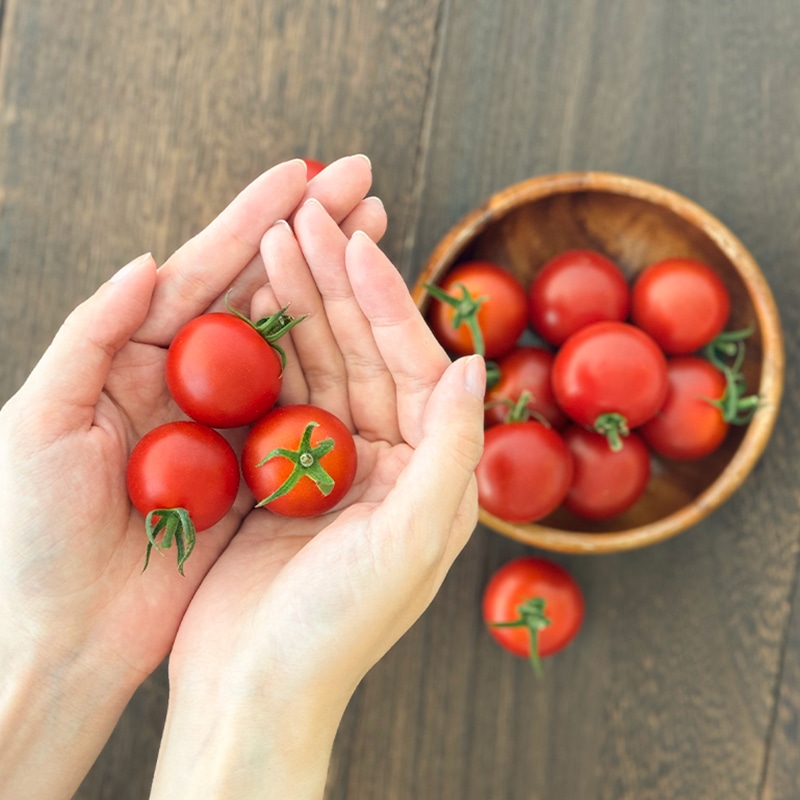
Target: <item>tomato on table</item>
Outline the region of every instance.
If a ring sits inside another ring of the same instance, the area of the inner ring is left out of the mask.
[[[584,617],[584,600],[582,591],[572,575],[560,565],[545,559],[530,556],[518,558],[507,563],[494,573],[485,587],[482,600],[482,615],[488,631],[503,648],[517,656],[530,659],[535,671],[540,672],[540,659],[560,651],[572,641],[580,630]]]
[[[557,346],[563,344],[571,335],[587,325],[605,320],[622,321],[627,318],[630,305],[630,291],[627,279],[617,264],[599,252],[583,249],[573,249],[561,253],[548,261],[535,276],[528,291],[530,325],[545,341]]]
[[[688,258],[671,258],[651,265],[641,272],[632,288],[631,321],[648,333],[668,355],[683,355],[693,353],[708,344],[723,331],[730,313],[730,297],[726,286],[721,277],[707,264]]]
[[[247,425],[262,417],[276,402],[282,383],[283,362],[282,351],[274,342],[300,320],[291,318],[283,310],[255,323],[236,313],[213,312],[196,317],[181,328],[169,347],[166,360],[166,382],[170,393],[181,410],[196,421],[215,428],[229,428]]]
[[[336,416],[325,410],[311,405],[292,405],[275,408],[253,426],[247,435],[242,454],[242,470],[245,481],[261,507],[265,507],[277,514],[290,517],[308,517],[325,513],[338,504],[352,485],[356,473],[357,457],[354,439],[347,427]]]
[[[486,430],[484,438],[484,450],[476,469],[476,477],[480,505],[488,512],[506,521],[520,523],[531,522],[545,517],[559,506],[566,495],[572,480],[573,470],[572,456],[562,438],[557,431],[537,420],[531,419],[502,423]]]
[[[487,428],[506,421],[510,409],[520,398],[523,392],[528,392],[530,396],[527,407],[535,415],[540,415],[552,426],[557,429],[566,425],[566,416],[557,404],[553,395],[551,380],[552,365],[554,357],[552,352],[541,347],[533,346],[518,346],[497,361],[493,367],[498,379],[486,392],[484,423]]]
[[[145,517],[148,540],[145,564],[146,569],[153,546],[158,550],[167,549],[175,542],[179,570],[183,575],[183,566],[194,548],[195,534],[211,527],[222,519],[233,504],[240,482],[239,462],[229,443],[216,431],[193,421],[175,421],[158,426],[146,434],[131,451],[126,472],[126,485],[133,506]],[[162,541],[158,544],[157,537],[163,534]]]
[[[525,290],[517,278],[502,266],[486,261],[471,261],[459,264],[447,273],[438,286],[427,284],[426,289],[433,299],[428,312],[428,323],[440,343],[451,353],[459,356],[478,353],[489,359],[499,358],[514,348],[527,325],[527,304]]]
[[[720,447],[728,433],[730,424],[746,420],[748,412],[754,409],[758,401],[756,397],[739,395],[736,383],[706,359],[698,356],[676,356],[668,360],[668,376],[669,388],[665,402],[658,414],[641,428],[641,434],[652,450],[667,458],[678,460],[693,460],[710,454]]]
[[[607,321],[592,324],[580,330],[568,339],[556,354],[553,366],[553,390],[556,400],[568,416],[577,423],[606,436],[612,449],[620,449],[622,437],[654,416],[663,404],[667,391],[667,371],[665,354],[645,331],[626,323]]]
[[[650,453],[644,441],[636,432],[632,431],[623,439],[620,449],[615,451],[608,447],[607,437],[576,425],[571,425],[562,434],[573,457],[574,465],[573,480],[564,502],[566,508],[585,519],[596,520],[608,519],[629,509],[643,494],[650,476]]]

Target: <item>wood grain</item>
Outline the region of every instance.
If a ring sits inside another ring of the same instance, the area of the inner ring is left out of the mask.
[[[510,183],[553,171],[593,169],[636,175],[677,190],[718,216],[750,249],[773,287],[786,334],[787,368],[784,404],[771,443],[741,490],[713,515],[674,540],[638,552],[602,557],[553,556],[573,572],[586,593],[588,615],[575,645],[547,662],[543,679],[535,682],[526,663],[503,654],[483,631],[478,608],[481,589],[491,571],[527,548],[479,527],[429,611],[363,681],[345,715],[334,749],[326,800],[687,800],[791,800],[799,795],[800,601],[797,590],[800,513],[796,474],[798,443],[798,187],[800,183],[800,8],[794,0],[715,4],[681,0],[536,0],[353,0],[199,3],[189,0],[85,0],[78,12],[38,0],[5,0],[0,48],[0,400],[17,389],[67,312],[117,267],[148,248],[161,260],[205,223],[249,180],[277,160],[301,154],[327,159],[361,150],[373,158],[376,192],[385,200],[391,224],[383,245],[411,284],[438,240],[467,210]],[[76,798],[82,800],[146,798],[167,701],[166,669],[161,668],[142,686]]]

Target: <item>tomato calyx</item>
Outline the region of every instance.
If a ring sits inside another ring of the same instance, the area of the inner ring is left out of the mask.
[[[542,671],[538,640],[539,632],[550,625],[552,621],[545,615],[545,600],[541,597],[534,597],[526,600],[517,608],[519,619],[506,622],[496,622],[490,623],[492,627],[501,628],[511,628],[522,627],[527,628],[530,636],[530,654],[529,659],[533,669],[537,676],[541,676]]]
[[[746,382],[741,370],[745,355],[745,341],[753,332],[751,328],[738,331],[722,332],[703,349],[703,354],[713,366],[717,368],[725,377],[726,389],[722,397],[718,399],[703,398],[719,410],[725,422],[735,425],[743,425],[749,423],[761,403],[759,395],[746,395]]]
[[[542,415],[529,405],[533,395],[527,390],[523,390],[516,401],[506,398],[484,404],[488,408],[500,405],[505,406],[508,410],[504,422],[505,423],[527,422],[533,418],[548,428],[552,427],[549,421]]]
[[[160,552],[171,547],[174,541],[177,554],[177,563],[179,574],[184,575],[183,566],[193,550],[196,542],[196,533],[194,524],[187,509],[181,507],[164,509],[155,509],[149,512],[145,519],[145,526],[148,542],[144,567],[142,571],[146,570],[149,563],[150,556],[153,548]],[[161,544],[156,539],[162,533]]]
[[[287,313],[288,305],[283,307],[271,315],[254,321],[230,305],[229,300],[230,292],[227,293],[225,302],[228,310],[255,330],[266,342],[272,346],[279,356],[282,370],[286,365],[286,354],[282,347],[277,343],[278,339],[303,320],[307,316],[293,317]]]
[[[461,283],[455,284],[461,289],[461,296],[459,297],[449,294],[434,284],[426,283],[425,288],[432,297],[451,306],[455,311],[452,321],[452,328],[457,329],[463,324],[467,325],[471,336],[475,353],[485,356],[485,348],[483,334],[478,323],[477,317],[478,311],[484,302],[489,299],[488,296],[474,297],[470,294],[466,286]]]
[[[327,438],[314,445],[310,441],[314,428],[320,426],[318,422],[310,421],[304,429],[298,448],[294,450],[287,448],[276,448],[269,452],[256,466],[262,466],[268,461],[277,457],[283,457],[289,459],[293,464],[292,471],[283,483],[267,497],[257,503],[256,507],[263,507],[276,499],[289,493],[303,477],[307,477],[313,481],[324,496],[329,496],[335,486],[335,481],[320,463],[322,457],[333,450],[335,443],[334,438]]]
[[[621,414],[614,412],[610,412],[599,415],[596,419],[593,426],[594,431],[606,437],[610,448],[614,452],[618,452],[623,448],[623,443],[622,439],[630,433],[626,418]]]

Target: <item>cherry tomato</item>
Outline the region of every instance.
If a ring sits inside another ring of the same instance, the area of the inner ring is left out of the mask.
[[[333,508],[344,496],[352,484],[356,473],[357,458],[354,440],[348,429],[337,417],[321,408],[309,405],[294,405],[275,408],[253,426],[247,436],[242,453],[242,468],[244,479],[261,506],[283,516],[294,517],[316,516]]]
[[[436,337],[447,350],[458,356],[478,352],[490,359],[499,358],[513,348],[527,326],[526,294],[523,286],[511,272],[496,264],[484,261],[473,261],[459,264],[446,274],[439,286],[427,286],[434,299],[428,313],[428,322]]]
[[[627,323],[607,321],[593,324],[582,329],[568,339],[555,355],[552,377],[555,398],[566,414],[579,424],[606,435],[612,448],[621,447],[620,438],[655,415],[663,403],[667,392],[666,358],[655,342],[643,331]]]
[[[308,158],[303,158],[307,168],[307,180],[310,181],[326,167],[325,163],[316,159]]]
[[[544,348],[533,346],[518,346],[497,361],[496,368],[499,377],[497,382],[486,391],[485,427],[505,422],[510,406],[517,402],[524,390],[530,394],[528,409],[544,418],[553,428],[562,428],[566,423],[566,416],[556,403],[552,392],[551,377],[553,354]]]
[[[170,345],[166,361],[166,380],[168,388],[177,405],[192,419],[215,428],[230,428],[250,424],[265,414],[275,404],[281,387],[283,366],[279,351],[270,343],[296,322],[281,312],[254,325],[240,315],[225,313],[208,313],[195,318],[181,328]]]
[[[569,250],[558,255],[546,263],[532,281],[528,294],[530,322],[533,329],[546,341],[557,346],[563,344],[570,335],[589,324],[605,320],[623,321],[627,318],[630,304],[630,291],[626,278],[618,266],[606,256],[591,250]]]
[[[711,342],[725,327],[730,313],[730,297],[722,278],[709,265],[687,258],[672,258],[649,266],[641,273],[633,285],[631,316],[632,322],[650,334],[665,352],[672,355],[689,354]]]
[[[484,590],[482,601],[482,616],[490,634],[503,648],[517,656],[530,659],[535,669],[539,671],[539,658],[549,656],[563,649],[574,639],[581,627],[584,616],[584,599],[581,589],[573,577],[560,565],[538,557],[526,556],[508,562],[492,575]]]
[[[564,506],[581,517],[593,520],[608,519],[630,508],[643,494],[650,476],[650,453],[642,438],[635,432],[631,432],[625,437],[619,450],[615,452],[609,448],[606,437],[573,424],[563,432],[564,439],[573,456],[575,470],[571,486],[564,501]]]
[[[573,473],[572,456],[558,432],[536,420],[509,422],[489,428],[485,433],[483,453],[476,469],[476,475],[480,504],[486,511],[506,521],[521,523],[535,521],[554,511],[561,503],[569,490]]]
[[[158,549],[169,548],[174,540],[177,550],[179,571],[183,574],[183,565],[194,547],[196,533],[215,525],[231,508],[238,489],[240,477],[238,460],[230,445],[218,432],[196,422],[178,421],[164,424],[148,432],[131,451],[126,473],[127,488],[132,504],[145,517],[148,539],[147,560],[153,547]],[[158,544],[155,538],[163,533],[162,543]]]
[[[641,428],[641,434],[652,450],[667,458],[681,460],[692,460],[712,453],[722,444],[729,430],[729,424],[724,417],[723,402],[728,384],[723,373],[705,359],[697,356],[682,356],[668,359],[668,376],[669,388],[665,402],[659,412]]]

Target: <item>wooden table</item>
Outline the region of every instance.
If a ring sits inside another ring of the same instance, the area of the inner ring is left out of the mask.
[[[479,527],[429,611],[363,682],[343,719],[330,771],[328,800],[789,800],[800,796],[800,606],[797,587],[800,523],[797,481],[800,295],[800,5],[794,0],[502,0],[224,0],[88,0],[71,6],[39,0],[4,0],[0,44],[0,297],[3,400],[18,388],[66,313],[117,267],[147,248],[160,261],[211,218],[244,184],[273,162],[301,154],[329,160],[352,151],[369,153],[391,224],[382,246],[411,283],[439,237],[471,207],[506,185],[543,172],[588,169],[622,172],[661,183],[702,204],[726,223],[751,249],[775,292],[786,334],[788,372],[785,399],[773,439],[752,476],[728,503],[692,531],[659,546],[618,556],[557,558],[581,581],[589,609],[581,636],[534,680],[527,663],[503,654],[482,630],[478,602],[488,573],[526,548]],[[166,670],[158,670],[139,691],[77,798],[125,800],[147,797],[167,696]]]

